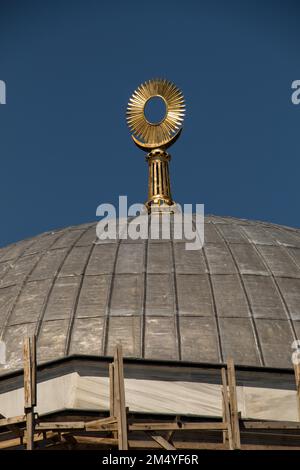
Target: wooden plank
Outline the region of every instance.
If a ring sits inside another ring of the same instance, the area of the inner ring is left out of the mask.
[[[175,441],[174,444],[177,450],[180,449],[192,449],[199,450],[203,449],[210,450],[224,450],[224,445],[220,443],[202,442],[186,441]],[[300,446],[278,445],[243,444],[241,447],[242,450],[300,450]],[[156,442],[152,440],[129,440],[129,446],[133,449],[161,449],[161,446]],[[88,443],[84,438],[89,436],[80,436],[80,439],[82,439],[82,443],[96,445],[102,444],[111,445],[117,445],[117,440],[111,440],[108,438],[90,438]],[[59,439],[58,433],[47,432],[46,438],[41,434],[37,434],[33,437],[35,442],[49,441],[53,441],[53,447],[55,447],[56,443]],[[20,438],[15,438],[0,442],[0,449],[6,449],[20,446]],[[77,442],[80,445],[77,440],[79,436],[75,436]],[[24,441],[26,444],[26,436]],[[50,445],[49,450],[52,449]]]
[[[24,373],[24,407],[25,409],[33,407],[32,406],[32,398],[31,375],[31,362],[32,360],[30,344],[30,338],[28,337],[24,339],[23,348]]]
[[[225,422],[194,422],[190,423],[180,422],[176,423],[172,422],[163,422],[159,423],[152,422],[148,423],[133,423],[129,425],[129,431],[171,431],[198,430],[217,431],[228,430],[227,423]],[[37,431],[57,430],[70,429],[75,430],[98,431],[106,431],[117,430],[117,421],[115,417],[111,417],[87,422],[41,422],[35,426]],[[243,421],[243,428],[251,430],[251,429],[280,430],[295,430],[300,429],[300,422],[257,421]],[[23,414],[22,416],[0,420],[0,424],[24,422],[25,418]]]
[[[229,358],[227,362],[228,387],[229,391],[230,412],[231,416],[231,423],[233,440],[234,448],[239,450],[241,446],[240,436],[239,423],[239,419],[237,399],[236,382],[234,362],[232,358]]]
[[[180,449],[185,450],[183,449],[206,450],[224,450],[225,446],[221,443],[202,442],[188,441],[179,441],[175,440],[174,445],[176,446],[176,450]],[[244,450],[300,450],[299,446],[270,445],[250,444],[242,444],[241,449]],[[159,444],[155,442],[148,440],[133,440],[129,439],[129,445],[131,449],[157,449],[161,448]]]
[[[24,374],[24,407],[26,418],[26,435],[27,439],[26,450],[33,450],[34,446],[34,434],[35,424],[34,407],[36,399],[36,360],[35,337],[30,338],[28,337],[24,339],[23,348]]]
[[[16,424],[7,424],[7,428],[13,433],[21,437],[21,439],[24,433],[22,428],[21,430]],[[0,418],[3,419],[7,419],[4,415],[0,413]],[[22,415],[25,419],[26,421],[26,416],[24,415]],[[13,418],[7,418],[10,419],[15,419]],[[20,417],[15,417],[18,418]]]
[[[163,448],[167,450],[176,450],[176,448],[172,445],[165,439],[161,436],[151,435],[151,438],[155,441]]]
[[[78,444],[82,444],[101,445],[110,445],[117,446],[118,444],[118,439],[103,437],[88,436],[80,435],[76,435],[76,432],[73,436]],[[65,436],[63,433],[62,437],[65,438]]]
[[[256,445],[246,444],[242,444],[241,446],[241,450],[258,450],[262,451],[263,450],[267,451],[274,450],[300,450],[300,448],[299,446],[295,446],[273,445]]]
[[[300,380],[300,364],[294,364],[294,370],[296,383],[298,384]]]
[[[21,439],[19,438],[14,438],[12,439],[8,439],[4,441],[0,441],[0,450],[2,449],[6,449],[22,445]]]
[[[115,392],[114,389],[114,364],[112,363],[110,364],[109,365],[109,382],[110,400],[110,416],[115,416],[114,401]]]
[[[283,430],[290,430],[299,429],[300,431],[300,422],[280,421],[242,421],[242,424],[245,429],[266,429],[276,430],[274,429]]]
[[[106,431],[117,430],[117,417],[108,417],[87,422],[81,421],[71,421],[67,422],[61,421],[49,422],[45,421],[45,422],[40,421],[35,427],[36,431],[55,430],[62,430],[69,429],[78,430],[80,429],[88,431]]]
[[[37,431],[58,430],[72,429],[76,430],[81,429],[81,430],[85,430],[85,422],[41,422],[34,427]]]
[[[227,428],[228,438],[228,446],[230,450],[234,450],[232,432],[231,421],[229,403],[228,396],[227,381],[225,368],[221,368],[222,386],[222,394],[223,404],[224,408],[225,420],[223,424],[226,424]]]
[[[4,441],[0,441],[0,449],[10,448],[15,447],[22,445],[21,439],[19,438],[12,438],[14,439],[9,439]],[[34,437],[34,442],[37,442],[50,439],[57,440],[59,436],[58,437],[58,433],[48,432],[45,437],[43,434],[35,434]],[[23,439],[23,444],[27,445],[27,439],[26,434]]]
[[[300,364],[294,364],[294,368],[296,387],[297,399],[298,415],[298,419],[300,422]]]
[[[12,425],[26,422],[26,415],[24,414],[25,415],[15,416],[17,417],[4,418],[0,419],[0,427],[6,426],[7,427]],[[18,427],[17,429],[19,429]]]
[[[32,410],[26,410],[26,449],[29,450],[33,450],[34,448],[34,414]]]
[[[192,422],[188,423],[182,422],[177,423],[173,422],[162,422],[154,423],[156,422],[150,423],[135,423],[129,424],[129,431],[168,431],[175,430],[173,431],[196,430],[201,430],[218,431],[227,430],[227,423],[219,422]]]
[[[181,449],[186,449],[190,450],[191,449],[220,450],[224,450],[225,446],[221,443],[199,442],[191,441],[179,441],[175,440],[174,445],[176,446],[176,450]],[[129,439],[129,445],[130,449],[161,449],[161,445],[152,440],[133,440]]]
[[[102,420],[98,420],[90,422],[48,422],[50,423],[45,422],[41,422],[35,426],[36,430],[41,432],[47,430],[84,430],[88,432],[94,431],[101,432],[113,432],[118,430],[118,425],[117,421],[110,418],[110,422],[105,420],[101,423]]]
[[[36,406],[37,404],[37,366],[36,345],[36,337],[35,335],[30,338],[31,356],[31,392],[32,406]]]
[[[114,363],[110,363],[109,366],[109,383],[110,403],[110,416],[114,416],[116,415],[115,398],[115,394],[114,369]],[[113,432],[113,438],[117,438],[118,435],[117,432]]]
[[[133,423],[128,425],[128,430],[137,432],[140,431],[184,431],[188,430],[203,431],[220,431],[227,430],[227,423],[219,422],[195,422],[187,423],[181,422],[177,423],[171,422],[157,422],[159,423],[151,422],[145,423]],[[83,429],[80,427],[84,424],[85,431],[95,431],[99,432],[114,431],[118,431],[118,421],[113,417],[108,419],[82,423],[80,422],[72,422],[66,423],[62,422],[46,423],[40,423],[36,426],[36,430],[42,431],[48,429],[58,430],[59,429]]]
[[[23,349],[24,373],[24,402],[25,400],[24,408],[30,408],[36,406],[37,394],[36,357],[36,336],[24,338]]]
[[[296,434],[288,432],[289,433],[282,431],[284,430],[267,430],[263,429],[259,430],[256,429],[255,432],[252,430],[247,429],[249,430],[242,430],[243,435],[253,436],[256,438],[261,436],[266,437],[278,437],[282,438],[281,440],[281,444],[283,444],[291,439],[295,439],[299,441],[300,441],[300,434],[296,432]]]
[[[97,431],[98,432],[111,432],[116,433],[116,437],[117,436],[118,428],[118,421],[114,422],[116,423],[109,424],[95,425],[91,425],[91,426],[87,424],[85,429],[86,429],[87,432]]]
[[[114,425],[114,426],[117,430],[117,418],[113,416],[110,417],[91,421],[85,423],[85,427],[87,431],[92,430],[96,430],[107,429],[106,426]]]
[[[119,450],[128,450],[127,423],[127,418],[125,400],[125,392],[124,379],[123,364],[122,349],[120,345],[118,345],[115,352],[114,359],[114,398],[115,414],[118,419],[118,430]]]
[[[168,442],[172,442],[171,441],[174,435],[175,431],[173,430],[169,431],[165,434],[165,438]],[[176,422],[174,423],[178,423],[179,420],[180,422],[180,417],[178,416],[176,416],[174,421]]]
[[[221,369],[222,387],[222,422],[226,425],[227,429],[226,431],[223,431],[223,443],[226,448],[229,448],[229,440],[228,433],[229,435],[228,427],[227,423],[231,424],[230,423],[226,417],[227,415],[228,417],[228,409],[226,412],[226,400],[225,402],[226,398],[228,404],[228,398],[227,383],[223,383],[224,377],[226,380],[226,373],[224,368]],[[230,431],[231,433],[231,428]]]

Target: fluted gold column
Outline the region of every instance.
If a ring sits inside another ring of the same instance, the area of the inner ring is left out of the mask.
[[[169,174],[169,162],[171,157],[168,153],[163,150],[159,149],[154,149],[147,155],[146,159],[148,162],[149,171],[148,188],[148,200],[146,204],[149,212],[153,206],[157,206],[158,208],[165,205],[170,206],[174,204],[171,195],[170,181]]]

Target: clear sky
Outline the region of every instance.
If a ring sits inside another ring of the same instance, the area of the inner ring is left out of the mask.
[[[291,82],[300,78],[300,2],[295,0],[228,0],[148,0],[131,1],[59,0],[0,0],[0,78],[7,84],[7,105],[0,105],[0,148],[1,162],[0,211],[1,217],[0,246],[52,229],[95,220],[96,207],[103,202],[116,203],[119,195],[127,194],[130,202],[143,202],[147,196],[147,166],[142,152],[132,142],[124,119],[128,97],[141,82],[154,77],[163,77],[175,82],[185,93],[187,112],[182,136],[172,148],[171,176],[174,199],[181,203],[205,203],[205,212],[268,221],[300,227],[299,197],[300,193],[300,107],[291,103]]]

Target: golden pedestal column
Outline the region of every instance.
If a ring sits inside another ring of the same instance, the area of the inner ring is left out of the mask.
[[[163,150],[159,149],[154,149],[147,155],[146,159],[148,163],[149,170],[148,189],[148,200],[146,204],[149,211],[156,205],[159,209],[162,206],[170,206],[174,204],[172,198],[171,193],[169,173],[169,162],[171,158],[169,154]]]

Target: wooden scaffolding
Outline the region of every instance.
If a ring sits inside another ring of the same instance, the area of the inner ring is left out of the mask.
[[[163,449],[167,450],[198,449],[230,450],[249,449],[300,449],[300,365],[295,366],[295,374],[299,413],[297,422],[243,420],[238,408],[235,368],[233,360],[229,359],[226,366],[221,369],[222,394],[222,418],[213,420],[191,419],[176,417],[172,420],[168,417],[161,419],[131,415],[126,405],[122,349],[120,345],[116,347],[113,362],[109,365],[110,415],[94,419],[88,416],[81,416],[79,421],[63,417],[50,421],[48,417],[41,417],[35,411],[37,399],[36,337],[25,338],[23,351],[24,361],[24,415],[6,418],[2,414],[0,420],[0,449],[88,449],[88,448],[125,450],[130,449]],[[244,438],[250,435],[250,443]],[[274,438],[274,443],[268,442]]]

